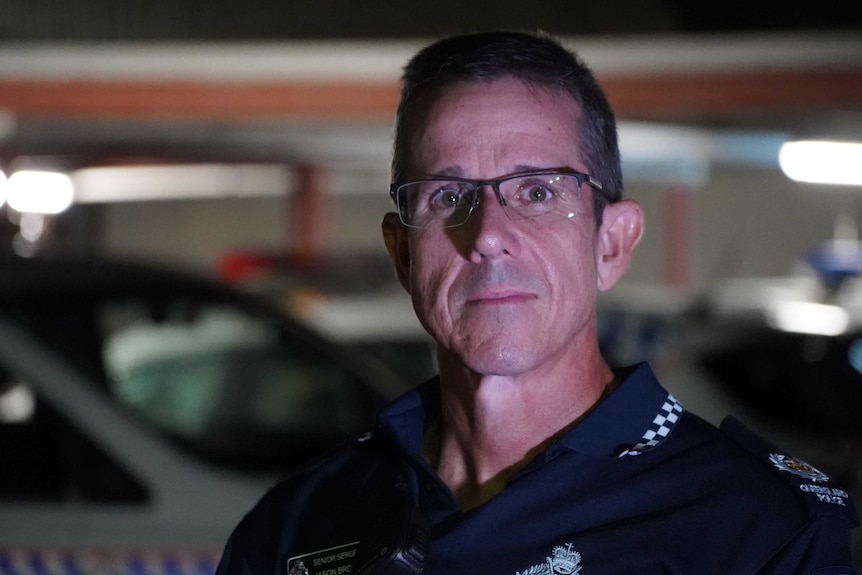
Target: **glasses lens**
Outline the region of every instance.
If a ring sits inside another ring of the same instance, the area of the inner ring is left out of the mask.
[[[555,214],[567,218],[571,218],[577,214],[580,185],[578,178],[570,174],[561,174],[530,174],[509,179],[500,183],[499,189],[506,203],[506,213],[512,219],[525,219],[538,217],[550,214]]]
[[[443,180],[432,180],[405,184],[399,187],[397,193],[398,206],[402,222],[408,226],[422,228],[451,227],[463,224],[469,215],[475,195],[475,188],[471,184],[463,182]]]

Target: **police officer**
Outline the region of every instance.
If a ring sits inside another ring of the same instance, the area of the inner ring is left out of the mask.
[[[475,574],[744,573],[852,573],[848,532],[857,521],[848,495],[820,471],[772,447],[729,418],[720,430],[689,413],[659,384],[646,364],[613,370],[599,352],[596,327],[596,294],[613,287],[625,271],[644,228],[639,204],[624,198],[614,115],[589,68],[556,41],[543,34],[496,32],[453,37],[429,45],[407,64],[397,118],[391,192],[397,210],[384,216],[382,236],[421,323],[437,342],[440,374],[382,410],[375,431],[272,489],[236,529],[219,568],[220,575],[379,573]]]

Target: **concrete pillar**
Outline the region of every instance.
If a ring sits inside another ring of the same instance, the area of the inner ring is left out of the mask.
[[[290,224],[288,228],[287,251],[292,262],[299,267],[314,267],[323,263],[326,258],[330,233],[328,174],[326,169],[320,166],[311,164],[301,164],[296,169],[295,189],[290,195]]]
[[[664,237],[665,262],[664,277],[665,284],[682,294],[687,292],[691,286],[690,255],[690,247],[691,190],[681,186],[677,186],[668,189],[663,193]]]

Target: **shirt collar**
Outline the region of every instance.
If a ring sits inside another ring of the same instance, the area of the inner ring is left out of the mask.
[[[644,445],[645,437],[655,425],[656,418],[662,414],[669,401],[674,402],[672,397],[658,382],[650,367],[645,362],[614,371],[621,384],[579,423],[555,442],[551,450],[561,447],[570,449],[597,458],[617,457],[622,453]],[[440,408],[439,380],[435,377],[395,400],[383,409],[378,416],[379,430],[387,435],[400,446],[402,450],[421,460],[423,438],[426,425],[436,418]]]
[[[621,384],[600,403],[577,425],[555,442],[555,446],[562,446],[596,458],[618,457],[622,453],[636,449],[643,450],[643,446],[657,429],[656,420],[665,419],[668,412],[673,420],[664,427],[667,433],[672,429],[681,408],[667,391],[660,385],[648,364],[642,363],[614,371]],[[674,409],[670,413],[669,406]],[[657,439],[665,437],[665,433]]]

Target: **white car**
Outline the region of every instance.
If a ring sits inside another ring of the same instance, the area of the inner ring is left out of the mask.
[[[407,387],[394,374],[307,330],[264,302],[217,282],[153,266],[118,262],[0,259],[0,574],[83,575],[131,573],[212,574],[230,530],[278,478],[338,443],[369,429],[377,407]]]

